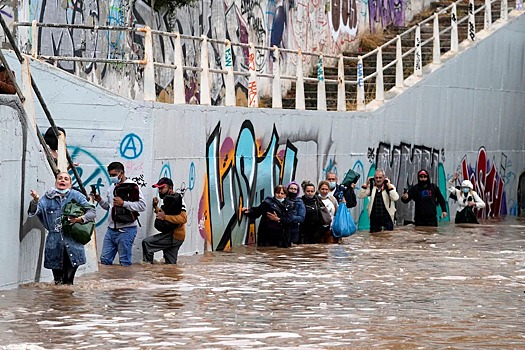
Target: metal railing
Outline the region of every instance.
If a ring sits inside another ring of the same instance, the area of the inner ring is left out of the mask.
[[[385,71],[395,69],[395,87],[402,88],[407,75],[422,76],[423,72],[425,50],[432,44],[432,63],[440,64],[443,44],[440,38],[450,31],[450,52],[458,52],[459,39],[472,41],[476,40],[476,18],[483,16],[484,30],[492,31],[492,4],[499,3],[501,7],[500,18],[504,21],[508,20],[508,7],[507,0],[485,0],[484,4],[476,8],[473,0],[468,1],[468,10],[465,16],[458,18],[457,6],[467,1],[459,0],[453,3],[371,51],[361,56],[331,55],[320,52],[305,52],[274,47],[257,46],[252,43],[235,43],[208,38],[204,36],[198,37],[183,35],[178,33],[153,30],[148,27],[93,26],[73,24],[55,24],[31,22],[20,22],[13,24],[18,27],[31,27],[32,37],[31,55],[35,58],[56,62],[63,61],[133,65],[143,67],[143,81],[144,101],[156,101],[155,74],[159,69],[169,69],[173,71],[173,95],[175,104],[186,104],[184,72],[196,72],[199,78],[200,104],[211,105],[212,75],[217,74],[223,82],[224,90],[224,106],[236,106],[235,78],[243,77],[247,80],[247,107],[259,107],[261,79],[271,79],[271,108],[283,108],[283,81],[295,82],[295,109],[302,110],[306,109],[305,98],[305,83],[317,84],[317,110],[327,110],[326,84],[337,84],[337,111],[346,111],[349,106],[362,111],[371,98],[365,94],[365,84],[372,85],[370,90],[375,91],[374,100],[381,104],[384,100],[385,86],[384,75]],[[143,37],[144,48],[142,57],[128,59],[136,53],[126,53],[125,59],[39,55],[37,30],[44,27],[88,30],[95,33],[102,31],[116,31],[132,33]],[[173,62],[159,62],[155,60],[153,40],[154,36],[171,40],[174,49]],[[200,61],[194,66],[185,66],[182,47],[182,40],[192,42],[195,46],[200,47]],[[262,52],[272,59],[270,72],[261,71],[256,59]],[[331,78],[325,75],[325,60],[337,62],[337,78]],[[383,52],[395,44],[395,58],[383,63]],[[248,51],[248,62],[239,62],[240,58],[232,51],[236,48]],[[217,58],[211,63],[216,63],[216,67],[210,67],[210,50],[220,53],[220,63]],[[460,38],[458,26],[466,21],[468,29],[464,38]],[[407,73],[402,62],[413,56],[414,65]],[[449,15],[450,25],[440,30],[439,19]],[[432,34],[424,40],[420,29],[432,26]],[[365,64],[367,59],[375,61],[375,68],[371,67],[373,71],[365,75],[365,70],[370,70]],[[345,72],[345,67],[355,67],[355,74],[348,76]],[[412,40],[414,44],[404,51],[403,41]],[[347,101],[349,94],[356,94],[355,105]],[[286,65],[286,61],[296,63],[295,71],[290,75],[290,64]],[[316,77],[304,76],[312,69],[317,70]],[[281,54],[293,57],[284,60]],[[311,62],[310,66],[304,67],[304,62]],[[234,71],[234,66],[241,68]]]

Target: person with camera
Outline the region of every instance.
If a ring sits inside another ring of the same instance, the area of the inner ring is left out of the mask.
[[[144,197],[139,187],[130,179],[125,176],[124,164],[118,162],[113,162],[108,165],[107,169],[112,185],[108,188],[107,197],[103,198],[98,193],[92,193],[94,198],[102,208],[110,213],[108,216],[108,227],[104,238],[100,262],[104,265],[112,265],[115,257],[118,251],[119,257],[119,262],[121,266],[130,266],[132,263],[132,248],[138,229],[138,213],[146,210],[146,205]],[[119,191],[121,187],[124,191]]]
[[[473,210],[475,208],[480,209],[485,208],[486,204],[477,193],[474,189],[472,182],[468,180],[463,180],[459,189],[454,186],[455,182],[459,177],[459,173],[455,173],[449,182],[449,186],[448,190],[457,200],[458,207],[457,208],[457,212],[455,218],[455,223],[458,224],[466,223],[473,224],[479,224],[476,215]]]
[[[413,200],[415,203],[415,211],[414,220],[415,226],[438,226],[437,216],[437,212],[436,208],[439,203],[442,211],[441,218],[447,218],[447,209],[446,202],[438,186],[430,181],[428,172],[423,169],[418,172],[418,183],[414,186],[411,187],[402,194],[401,201],[406,204]]]
[[[163,176],[157,183],[151,186],[158,189],[159,197],[163,200],[163,204],[160,208],[158,207],[159,201],[157,197],[153,197],[153,209],[156,215],[155,228],[162,232],[148,237],[142,240],[143,258],[144,263],[153,263],[154,253],[162,250],[165,264],[176,264],[179,250],[185,239],[187,216],[185,204],[181,195],[173,190],[173,183],[171,179]]]
[[[371,196],[367,208],[370,220],[370,232],[372,233],[384,230],[392,231],[394,226],[394,218],[396,210],[394,203],[392,203],[399,199],[399,195],[396,190],[395,186],[390,183],[383,170],[377,168],[373,178],[368,178],[366,182],[357,193],[357,198],[362,199]]]

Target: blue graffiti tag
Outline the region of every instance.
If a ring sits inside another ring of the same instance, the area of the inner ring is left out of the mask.
[[[143,150],[143,143],[139,136],[133,133],[130,133],[124,137],[120,145],[120,154],[122,158],[129,159],[134,159],[138,158],[141,154]]]

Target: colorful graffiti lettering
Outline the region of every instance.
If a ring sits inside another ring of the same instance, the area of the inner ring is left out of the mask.
[[[479,194],[486,204],[485,208],[477,211],[478,217],[483,218],[493,217],[507,214],[506,199],[506,195],[504,190],[505,166],[504,155],[502,155],[502,174],[499,173],[495,166],[495,162],[488,159],[487,152],[483,146],[479,151],[476,165],[474,167],[469,165],[465,156],[461,163],[462,179],[467,179],[471,181],[474,186],[475,191]]]
[[[246,119],[242,125],[236,142],[228,136],[220,144],[221,130],[219,122],[209,138],[206,147],[206,176],[204,193],[200,202],[199,215],[199,227],[201,236],[207,240],[213,250],[223,250],[229,246],[234,245],[246,244],[255,242],[254,234],[248,236],[249,222],[242,217],[240,208],[245,207],[257,206],[267,196],[273,195],[273,189],[277,184],[286,183],[294,179],[297,163],[297,149],[288,140],[284,149],[279,149],[279,136],[275,127],[267,147],[263,149],[261,141],[256,139],[252,123]]]

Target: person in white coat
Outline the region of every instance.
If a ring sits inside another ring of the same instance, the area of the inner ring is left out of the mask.
[[[368,178],[366,182],[357,193],[357,198],[362,199],[371,196],[367,208],[370,220],[370,232],[372,233],[387,230],[392,231],[394,227],[394,220],[396,209],[394,202],[399,199],[399,195],[396,190],[395,186],[390,183],[383,170],[377,168],[373,178]]]
[[[449,186],[448,190],[451,194],[453,198],[457,198],[457,206],[458,204],[455,220],[455,224],[464,223],[468,223],[479,224],[476,215],[473,210],[475,208],[480,209],[485,208],[486,204],[474,190],[473,184],[468,180],[462,181],[460,188],[454,186],[455,182],[458,178],[460,174],[455,173],[449,182]]]

